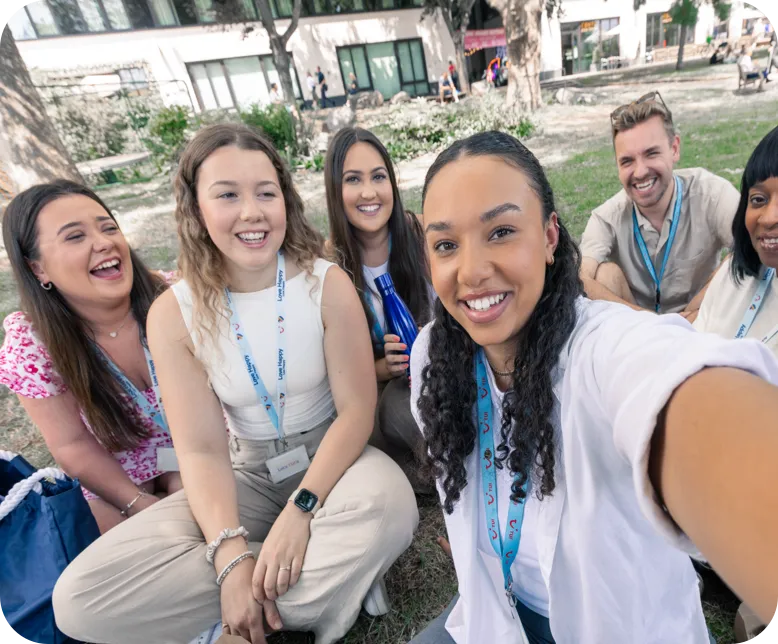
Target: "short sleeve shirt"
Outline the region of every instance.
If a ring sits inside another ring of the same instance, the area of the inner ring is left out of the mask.
[[[676,175],[681,179],[683,199],[676,235],[661,284],[661,313],[680,312],[704,286],[719,263],[721,249],[732,245],[732,222],[739,203],[740,195],[730,182],[701,168],[690,168],[676,171]],[[642,258],[633,231],[633,202],[622,189],[618,194],[593,211],[581,240],[582,256],[596,259],[598,263],[614,262],[623,270],[637,304],[646,309],[655,310],[655,284]],[[660,232],[636,209],[638,224],[657,275],[660,271],[670,230],[671,216],[667,215]],[[676,195],[670,205],[669,213],[673,212]]]

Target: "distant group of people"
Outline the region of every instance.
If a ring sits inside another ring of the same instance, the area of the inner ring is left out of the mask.
[[[66,569],[53,592],[57,624],[67,635],[85,643],[215,642],[224,632],[260,644],[281,629],[300,642],[333,643],[346,634],[362,609],[377,616],[390,610],[383,576],[412,540],[419,519],[415,494],[439,494],[460,589],[447,609],[412,641],[416,644],[582,644],[710,641],[690,554],[702,556],[767,621],[777,602],[778,434],[778,127],[753,150],[738,190],[703,168],[675,170],[682,151],[671,113],[656,91],[613,111],[610,120],[621,191],[593,212],[579,247],[568,232],[542,164],[520,141],[502,132],[484,132],[456,142],[438,156],[426,174],[420,216],[405,209],[390,155],[374,133],[349,126],[330,141],[324,171],[329,227],[328,241],[310,224],[288,168],[266,137],[241,124],[214,125],[198,131],[183,153],[173,181],[180,252],[176,274],[149,270],[129,245],[108,206],[92,190],[66,180],[33,187],[16,196],[3,213],[3,237],[20,294],[21,310],[8,316],[0,356],[0,381],[16,394],[62,469],[79,479],[103,534]],[[388,273],[421,330],[411,350],[389,328],[375,280]]]
[[[327,96],[328,86],[325,74],[318,65],[314,76],[309,70],[306,75],[307,85],[311,96],[312,106],[318,105],[322,108],[327,107],[329,100]]]

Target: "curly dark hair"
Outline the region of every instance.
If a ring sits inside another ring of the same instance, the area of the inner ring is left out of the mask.
[[[523,487],[531,475],[539,499],[553,493],[556,450],[551,414],[554,406],[552,379],[560,354],[576,324],[576,299],[584,293],[579,274],[581,257],[577,246],[560,220],[558,244],[554,253],[554,263],[546,268],[545,282],[541,296],[517,340],[513,387],[504,397],[500,443],[496,450],[495,462],[500,469],[507,463],[510,473],[519,475],[512,485],[511,500],[518,501],[526,496]],[[450,514],[467,484],[466,459],[476,446],[477,434],[474,411],[476,396],[474,365],[478,346],[438,300],[429,341],[429,364],[422,370],[422,381],[418,405],[428,449],[428,465],[445,492],[444,510]],[[544,222],[556,211],[552,189],[542,167],[534,155],[514,137],[500,132],[483,132],[457,142],[440,154],[427,173],[423,193],[423,200],[432,181],[443,167],[464,157],[494,156],[515,167],[524,174],[541,202]]]

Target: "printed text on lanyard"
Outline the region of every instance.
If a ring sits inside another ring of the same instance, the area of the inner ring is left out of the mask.
[[[486,368],[486,358],[482,350],[479,350],[476,359],[477,409],[477,422],[479,437],[479,446],[487,532],[491,544],[495,552],[500,559],[504,578],[504,589],[513,614],[517,601],[512,589],[513,581],[511,568],[519,549],[525,505],[529,497],[529,477],[523,488],[526,495],[522,503],[510,502],[504,538],[499,524],[497,474],[496,475],[493,419],[491,393]]]
[[[276,297],[277,335],[277,359],[276,364],[277,384],[275,404],[262,380],[253,358],[252,352],[240,321],[238,313],[229,289],[225,289],[226,298],[231,317],[230,321],[232,330],[243,356],[242,357],[258,399],[263,404],[280,440],[285,443],[283,424],[286,388],[285,329],[284,309],[285,287],[286,282],[285,273],[285,262],[283,253],[279,251],[277,258]]]
[[[768,268],[764,272],[761,278],[755,295],[745,313],[734,339],[741,339],[745,337],[750,329],[764,301],[767,291],[771,286],[775,272],[775,268]],[[776,325],[761,339],[762,343],[768,343],[778,332],[778,325]]]
[[[680,180],[676,175],[675,182],[676,199],[670,226],[670,229],[659,274],[657,275],[654,265],[639,227],[635,206],[633,205],[632,213],[633,223],[633,233],[639,250],[644,263],[650,274],[655,286],[655,311],[659,314],[661,306],[661,283],[676,234],[680,217],[683,196],[682,192],[683,188]]]

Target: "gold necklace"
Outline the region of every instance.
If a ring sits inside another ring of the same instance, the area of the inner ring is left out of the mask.
[[[131,308],[126,317],[119,327],[112,331],[108,332],[108,335],[112,338],[116,338],[121,330],[127,323],[132,316],[132,310]]]
[[[489,365],[494,375],[504,377],[510,377],[514,375],[514,371],[504,372],[499,371],[494,368],[489,361]]]

